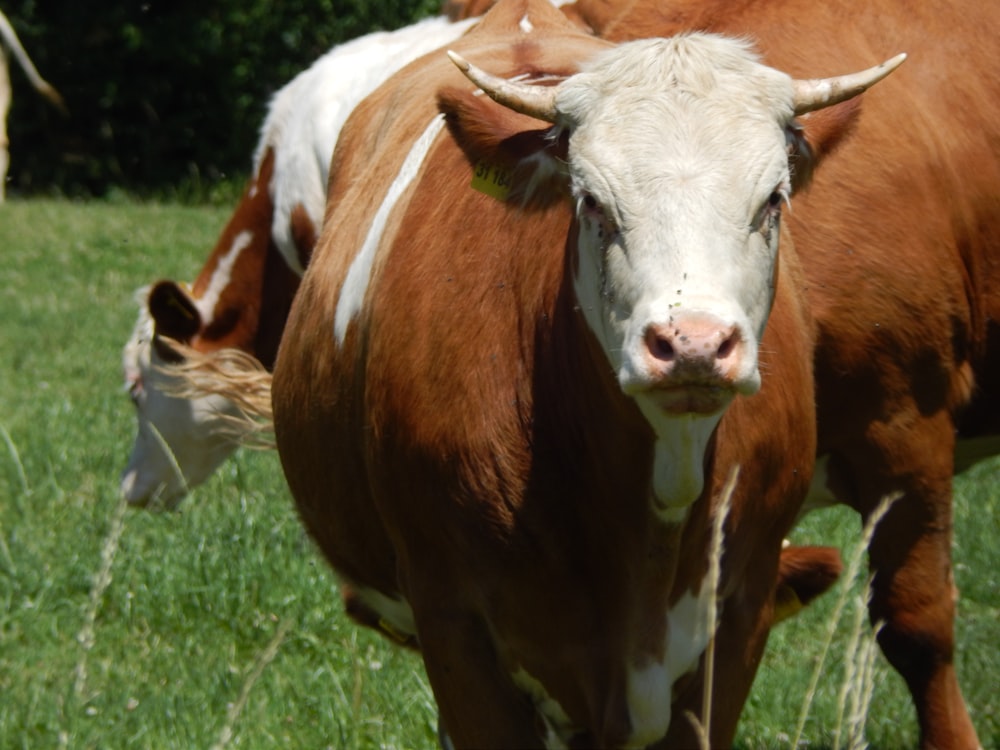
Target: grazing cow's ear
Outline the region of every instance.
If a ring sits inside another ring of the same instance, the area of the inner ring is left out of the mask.
[[[173,281],[160,281],[153,286],[149,294],[148,301],[149,312],[155,324],[155,333],[185,343],[189,342],[194,335],[199,332],[202,326],[201,316],[189,294]]]
[[[466,90],[448,87],[438,93],[438,104],[453,137],[468,158],[470,165],[470,183],[474,186],[477,172],[495,185],[496,190],[482,189],[495,198],[523,206],[544,208],[568,194],[568,184],[564,170],[567,148],[567,134],[551,124],[540,128],[541,122],[498,105],[486,96],[477,96]]]
[[[793,193],[807,186],[817,165],[844,142],[849,136],[856,126],[860,112],[861,98],[856,97],[831,107],[811,112],[794,121],[787,131],[788,148],[792,177]]]

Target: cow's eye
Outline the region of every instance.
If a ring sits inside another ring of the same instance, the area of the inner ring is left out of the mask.
[[[752,227],[754,231],[759,231],[768,235],[780,217],[782,205],[788,202],[788,196],[787,191],[783,186],[779,186],[770,194],[765,202],[758,210],[754,218]]]
[[[596,231],[601,241],[602,245],[607,246],[617,234],[618,230],[616,225],[600,202],[591,194],[583,191],[579,198],[580,212],[582,220]]]

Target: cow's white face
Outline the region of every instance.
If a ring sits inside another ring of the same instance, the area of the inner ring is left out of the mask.
[[[155,505],[173,509],[191,488],[206,480],[235,449],[237,444],[226,430],[220,415],[236,413],[230,402],[218,396],[206,396],[192,399],[175,396],[180,380],[170,372],[171,366],[160,358],[152,344],[153,326],[144,308],[123,353],[125,384],[136,408],[138,431],[128,464],[122,474],[120,489],[128,502],[137,505]]]
[[[760,65],[742,42],[702,35],[640,41],[613,49],[561,86],[555,100],[559,123],[569,128],[568,170],[577,210],[579,266],[573,285],[588,324],[602,345],[624,392],[633,398],[656,433],[653,486],[659,512],[666,520],[679,520],[702,491],[704,450],[725,408],[737,394],[753,394],[760,388],[758,345],[773,302],[781,206],[791,192],[786,131],[793,118],[793,82],[788,76]]]
[[[561,86],[555,104],[570,131],[568,167],[579,221],[579,267],[575,291],[590,327],[601,342],[622,387],[649,416],[710,415],[719,413],[736,394],[754,394],[761,384],[756,352],[773,300],[780,207],[791,191],[785,131],[792,118],[792,79],[762,65],[738,42],[702,36],[648,40],[615,48]]]

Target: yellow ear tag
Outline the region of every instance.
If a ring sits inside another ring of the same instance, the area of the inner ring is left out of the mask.
[[[484,162],[479,162],[475,166],[471,183],[472,188],[489,196],[501,201],[506,201],[510,191],[511,183],[511,175],[507,170]]]

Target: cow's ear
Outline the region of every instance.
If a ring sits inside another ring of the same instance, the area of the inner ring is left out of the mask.
[[[807,186],[817,166],[843,143],[855,129],[860,113],[861,97],[855,97],[840,104],[808,113],[791,124],[786,132],[792,177],[793,193]]]
[[[568,140],[565,131],[498,105],[486,96],[476,96],[467,90],[447,87],[438,93],[438,104],[453,137],[468,159],[473,178],[481,176],[501,189],[493,191],[486,185],[483,190],[496,198],[528,207],[545,207],[568,194],[568,184],[564,168]]]
[[[168,337],[184,343],[188,342],[201,330],[202,324],[201,317],[190,295],[175,282],[168,280],[157,282],[150,291],[147,303],[150,314],[154,322],[156,334]]]

